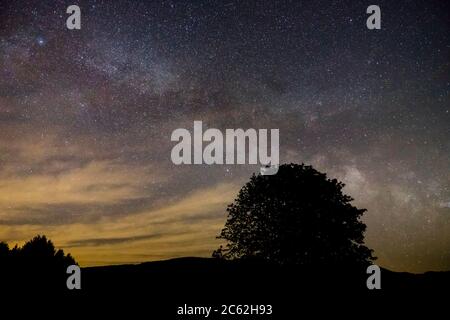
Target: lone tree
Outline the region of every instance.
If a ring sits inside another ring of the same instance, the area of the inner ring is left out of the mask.
[[[221,247],[213,253],[213,257],[229,259],[246,258],[258,258],[281,264],[293,264],[314,267],[334,265],[341,266],[365,266],[371,264],[373,251],[363,245],[365,226],[359,219],[367,209],[359,209],[351,205],[352,198],[342,193],[343,184],[335,179],[330,179],[310,166],[294,164],[280,165],[277,175],[253,175],[250,180],[240,191],[237,198],[227,209],[228,217],[224,227],[218,238],[228,240],[225,248]]]

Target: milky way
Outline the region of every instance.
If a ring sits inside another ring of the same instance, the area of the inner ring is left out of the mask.
[[[346,183],[345,191],[355,199],[355,205],[369,209],[364,218],[367,225],[366,242],[375,252],[379,264],[394,270],[418,272],[450,269],[450,159],[449,50],[448,5],[441,0],[418,4],[412,1],[378,1],[382,14],[381,30],[368,30],[366,9],[372,2],[332,1],[196,1],[192,4],[175,1],[78,1],[81,11],[81,30],[67,30],[66,25],[68,1],[1,1],[0,9],[0,240],[21,243],[38,233],[45,234],[61,247],[72,253],[82,265],[136,262],[182,256],[209,256],[219,243],[215,238],[225,221],[227,204],[233,200],[239,189],[259,167],[248,165],[175,165],[170,161],[171,132],[179,127],[192,130],[193,120],[201,120],[207,128],[280,128],[280,162],[307,163]]]

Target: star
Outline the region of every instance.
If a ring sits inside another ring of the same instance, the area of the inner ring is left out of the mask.
[[[40,46],[44,46],[46,43],[46,41],[44,37],[40,36],[39,35],[36,39],[37,44]]]

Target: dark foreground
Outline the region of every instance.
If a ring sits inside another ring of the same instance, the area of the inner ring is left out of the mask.
[[[80,314],[124,315],[128,318],[161,319],[206,319],[205,314],[189,315],[178,315],[181,311],[185,312],[194,311],[189,307],[211,307],[208,318],[227,319],[301,319],[306,313],[318,316],[333,316],[340,315],[358,317],[377,314],[387,316],[385,312],[403,314],[404,310],[409,312],[420,306],[428,308],[427,302],[439,304],[439,298],[445,298],[450,288],[450,272],[432,272],[418,275],[405,273],[397,273],[381,269],[381,290],[368,290],[366,284],[367,275],[364,270],[337,269],[333,268],[308,270],[275,266],[253,261],[234,262],[200,258],[183,258],[170,260],[133,265],[81,268],[81,290],[67,290],[64,286],[56,289],[40,284],[35,285],[33,289],[14,287],[14,291],[20,293],[20,299],[25,299],[29,293],[36,299],[46,299]],[[240,312],[251,313],[231,316],[230,312]],[[3,287],[2,293],[12,289]],[[10,278],[9,283],[14,285],[14,280]]]

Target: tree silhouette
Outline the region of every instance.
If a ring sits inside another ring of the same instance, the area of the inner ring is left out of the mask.
[[[0,282],[5,285],[9,285],[12,287],[43,288],[41,287],[52,288],[65,288],[66,271],[67,267],[76,263],[75,259],[69,254],[65,255],[63,250],[56,250],[54,244],[44,236],[37,235],[21,247],[16,246],[10,250],[5,242],[0,242]]]
[[[344,184],[334,179],[330,179],[310,166],[294,164],[287,164],[279,167],[277,175],[253,175],[248,183],[243,186],[234,202],[227,207],[228,217],[226,223],[218,238],[227,240],[227,245],[213,252],[213,257],[229,259],[244,258],[258,258],[285,265],[301,265],[309,267],[337,265],[338,266],[354,266],[369,265],[373,259],[372,251],[363,245],[365,226],[359,219],[367,209],[359,209],[349,204],[353,199],[342,192]]]
[[[9,248],[8,244],[4,242],[0,242],[0,261],[4,261],[8,258],[9,254]]]
[[[45,235],[43,236],[38,235],[23,245],[23,247],[19,250],[17,254],[25,263],[33,265],[37,267],[49,267],[53,269],[62,269],[68,266],[76,263],[73,257],[69,254],[65,255],[62,249],[57,250],[51,240],[48,240]]]

